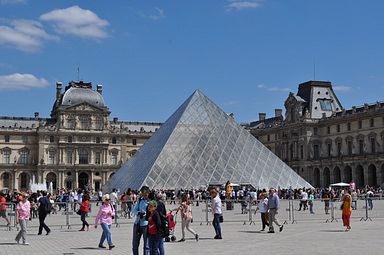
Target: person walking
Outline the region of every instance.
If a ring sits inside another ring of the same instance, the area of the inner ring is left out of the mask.
[[[78,231],[85,231],[85,226],[87,227],[87,231],[89,231],[89,225],[87,221],[86,220],[87,215],[89,211],[89,195],[87,194],[85,194],[82,200],[82,202],[79,209],[80,217],[80,218],[82,222],[82,228]]]
[[[215,230],[216,235],[215,235],[214,239],[222,239],[221,228],[220,223],[220,219],[222,216],[222,203],[220,198],[216,189],[213,189],[210,191],[211,199],[212,197],[211,208],[214,219],[213,217],[213,226]]]
[[[184,242],[185,240],[185,229],[187,229],[194,237],[196,241],[199,241],[199,236],[190,226],[191,223],[193,218],[192,211],[192,207],[187,194],[183,194],[181,200],[181,206],[175,210],[181,212],[182,225],[181,223],[182,231],[182,238],[178,241],[180,242]]]
[[[7,204],[6,203],[6,199],[3,192],[0,192],[0,217],[5,219],[7,223],[7,227],[11,226],[10,225],[10,222],[6,215]]]
[[[104,242],[106,239],[109,246],[109,250],[112,250],[115,246],[112,241],[111,227],[112,223],[112,217],[115,216],[115,212],[114,208],[111,204],[110,202],[110,198],[108,194],[105,194],[102,199],[102,204],[99,209],[95,222],[95,228],[97,228],[99,222],[103,230],[98,247],[101,248],[107,248],[104,246]]]
[[[310,214],[314,214],[314,209],[313,211],[315,196],[314,197],[314,192],[315,191],[311,190],[309,192],[309,197],[308,202],[309,206]]]
[[[28,245],[30,244],[26,242],[27,228],[27,221],[29,220],[30,216],[30,203],[28,200],[28,194],[24,193],[22,196],[22,200],[17,204],[16,211],[16,224],[20,224],[20,230],[17,235],[15,239],[15,240],[19,245],[21,238],[22,240],[22,244],[24,245]]]
[[[356,191],[357,190],[352,190],[351,194],[352,202],[352,210],[357,210],[357,205],[358,195]]]
[[[279,223],[277,219],[276,218],[280,204],[279,198],[277,194],[276,193],[275,189],[271,188],[269,191],[268,203],[269,215],[269,232],[267,233],[274,233],[274,229],[273,224],[274,222],[279,228],[280,233],[283,229],[283,225]]]
[[[345,190],[342,200],[342,214],[343,226],[346,227],[345,231],[349,231],[351,228],[350,223],[350,219],[352,211],[351,202],[352,200],[351,195],[350,195],[348,190]]]
[[[264,192],[260,194],[258,203],[257,208],[260,212],[261,216],[262,227],[261,231],[265,231],[265,227],[268,226],[269,226],[268,219],[268,200],[266,192],[264,194]]]
[[[148,202],[148,206],[146,214],[146,219],[148,222],[148,229],[147,227],[148,235],[148,241],[149,251],[150,255],[159,255],[160,245],[160,241],[161,241],[163,237],[162,228],[162,224],[160,216],[157,210],[157,201],[153,200],[152,200]]]
[[[372,190],[373,189],[369,189],[367,193],[366,192],[366,197],[368,204],[368,210],[372,210],[373,208],[373,202],[374,194]]]
[[[42,196],[38,201],[39,224],[38,236],[42,234],[43,227],[46,232],[46,235],[49,235],[51,231],[49,227],[45,224],[45,219],[46,217],[50,212],[51,205],[48,196],[47,198],[47,193],[46,191],[42,191]]]
[[[117,189],[115,188],[113,188],[112,193],[110,195],[111,203],[115,210],[116,212],[117,208],[117,205],[119,205],[119,199],[117,193]]]
[[[149,188],[147,186],[143,186],[140,190],[141,195],[140,196],[132,211],[132,215],[136,217],[134,223],[133,230],[132,247],[133,255],[139,255],[139,251],[140,241],[141,237],[143,237],[143,254],[146,255],[150,252],[149,251],[147,236],[147,230],[148,222],[145,217],[146,215],[146,211],[148,203]]]

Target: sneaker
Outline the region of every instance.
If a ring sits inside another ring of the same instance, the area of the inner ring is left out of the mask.
[[[178,241],[179,242],[184,242],[186,240],[183,238]]]
[[[196,241],[198,242],[199,240],[199,235],[197,233],[195,236]]]
[[[214,239],[222,239],[222,237],[220,236],[215,236]]]
[[[29,245],[29,243],[25,242],[24,241],[23,245]]]
[[[268,231],[268,233],[276,233],[273,231]]]
[[[100,248],[106,248],[106,247],[100,244],[97,246]]]
[[[116,246],[114,245],[110,245],[109,248],[109,250],[111,250]]]
[[[282,232],[283,228],[284,225],[281,225],[279,229],[279,232]]]
[[[15,239],[16,243],[19,244],[19,240]]]

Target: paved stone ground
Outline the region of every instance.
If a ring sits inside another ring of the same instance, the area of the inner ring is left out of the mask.
[[[212,225],[207,225],[205,219],[204,204],[193,208],[194,220],[192,227],[201,235],[198,244],[188,232],[187,241],[183,243],[166,243],[166,254],[257,254],[261,253],[267,254],[378,254],[384,252],[382,239],[384,224],[384,200],[375,202],[373,211],[369,211],[373,221],[359,221],[366,214],[361,201],[357,211],[353,211],[351,232],[345,232],[340,219],[341,211],[336,209],[335,213],[337,222],[325,223],[330,217],[323,212],[323,204],[319,202],[315,203],[316,214],[312,215],[307,211],[295,211],[295,219],[297,223],[292,224],[285,209],[289,207],[287,201],[282,201],[282,207],[278,216],[281,222],[288,221],[282,233],[269,234],[265,232],[260,232],[260,225],[259,214],[254,218],[255,224],[249,224],[249,214],[241,214],[240,206],[236,205],[234,211],[224,211],[223,240],[213,240],[214,231]],[[14,239],[17,233],[16,229],[8,231],[5,226],[0,226],[0,254],[27,254],[31,255],[38,254],[45,255],[68,254],[85,255],[102,254],[131,254],[132,220],[124,219],[119,219],[121,224],[117,228],[115,223],[112,230],[114,243],[117,247],[111,251],[102,250],[97,248],[101,232],[100,228],[96,229],[92,227],[89,232],[78,232],[80,220],[75,214],[70,219],[72,229],[68,229],[65,225],[65,216],[60,214],[48,216],[47,222],[51,225],[52,233],[48,236],[37,236],[37,230],[38,220],[34,219],[28,226],[28,238],[29,246],[16,245]],[[176,235],[179,240],[181,233],[179,223],[176,228]],[[88,220],[93,223],[95,211],[94,209]],[[298,202],[294,200],[294,208],[298,208]],[[167,205],[168,209],[175,206]],[[1,218],[0,225],[4,222]]]

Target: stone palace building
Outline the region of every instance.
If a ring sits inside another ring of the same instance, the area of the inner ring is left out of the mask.
[[[102,93],[102,85],[97,85],[96,91],[92,89],[92,84],[81,81],[71,81],[62,93],[62,82],[56,82],[56,99],[52,109],[50,118],[41,118],[37,112],[34,117],[0,117],[0,189],[9,189],[28,190],[33,179],[37,183],[52,183],[54,189],[64,187],[71,189],[88,187],[97,190],[102,187],[112,174],[139,149],[146,140],[160,127],[160,123],[119,121],[116,117],[110,122],[110,112],[104,101]]]
[[[384,102],[373,103],[347,109],[343,108],[334,91],[331,82],[317,81],[309,81],[299,85],[297,94],[290,93],[285,102],[285,117],[283,117],[281,109],[275,109],[275,117],[267,118],[265,113],[259,113],[259,120],[248,124],[243,124],[250,132],[298,173],[315,187],[328,187],[331,183],[344,182],[348,183],[354,180],[358,188],[366,185],[377,186],[384,184]]]

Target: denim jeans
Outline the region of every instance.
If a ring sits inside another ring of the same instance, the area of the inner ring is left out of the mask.
[[[103,245],[103,244],[105,240],[106,238],[107,240],[107,242],[110,247],[113,243],[112,242],[111,230],[110,232],[111,225],[108,225],[104,223],[99,224],[101,225],[103,231],[102,234],[99,244],[99,245]]]
[[[165,255],[164,242],[164,238],[161,238],[159,246],[159,255]]]
[[[144,255],[148,255],[149,254],[149,250],[147,236],[147,226],[141,226],[140,229],[140,233],[138,233],[138,226],[135,224],[134,223],[133,232],[132,245],[132,249],[133,255],[139,255],[139,249],[141,236],[143,236],[144,245],[143,246],[143,253]]]
[[[148,235],[148,241],[149,245],[150,255],[159,255],[160,241],[161,243],[162,238],[159,237],[155,235]]]
[[[221,229],[220,222],[219,217],[220,219],[221,214],[214,214],[213,225],[217,237],[221,237]]]
[[[373,203],[372,199],[368,199],[368,209],[372,210],[373,208]]]

